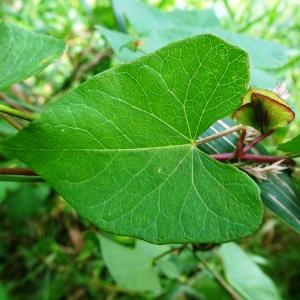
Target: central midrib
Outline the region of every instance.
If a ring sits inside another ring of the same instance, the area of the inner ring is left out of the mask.
[[[162,146],[152,147],[132,148],[128,148],[112,149],[108,148],[104,149],[82,148],[62,149],[58,148],[54,149],[50,149],[42,148],[44,149],[32,148],[24,148],[26,149],[7,147],[2,147],[9,150],[14,151],[29,151],[27,150],[34,151],[38,151],[57,152],[61,152],[74,151],[81,152],[79,151],[90,152],[125,152],[144,151],[148,151],[162,149],[186,148],[190,148],[192,151],[195,147],[196,149],[196,144],[182,144],[176,145]]]

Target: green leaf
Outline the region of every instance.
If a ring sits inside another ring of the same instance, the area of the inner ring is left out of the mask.
[[[258,180],[258,184],[261,190],[262,194],[262,199],[265,205],[280,219],[294,230],[300,234],[300,192],[293,182],[291,178],[286,174],[282,173],[283,174],[270,176],[269,180],[259,181]]]
[[[153,261],[153,260],[171,249],[169,245],[157,245],[151,244],[141,240],[137,240],[135,249],[140,251],[144,253],[146,255]],[[169,254],[162,257],[155,261],[155,265],[159,271],[169,278],[179,278],[180,276],[180,271],[176,264],[172,261],[170,259],[170,254]],[[179,246],[175,246],[176,249]]]
[[[237,244],[233,243],[228,243],[221,246],[219,253],[223,262],[225,274],[228,281],[246,300],[277,300],[281,299],[275,286],[271,279],[254,263],[250,256],[241,249]]]
[[[129,45],[134,43],[135,41],[134,37],[132,37],[126,34],[119,32],[114,31],[101,26],[97,27],[99,28],[101,32],[105,37],[115,53],[118,53],[118,58],[123,61],[129,61],[139,57],[139,56],[143,56],[144,52],[138,51],[134,51],[130,49]]]
[[[250,68],[251,80],[251,86],[254,86],[258,88],[265,89],[275,88],[282,79],[278,73],[263,70],[253,66]]]
[[[279,145],[278,149],[284,152],[299,154],[300,154],[300,135],[297,136],[291,140],[287,142],[280,145]]]
[[[300,192],[289,175],[284,173],[277,175],[269,176],[268,180],[257,180],[257,183],[260,188],[262,200],[265,206],[271,210],[277,217],[296,232],[300,233]],[[234,152],[238,136],[236,132],[232,134],[199,146],[200,149],[209,154],[215,154],[229,152]],[[218,121],[201,135],[202,138],[225,130],[236,125],[236,122],[228,118]],[[257,154],[268,155],[268,152],[260,145],[255,147],[252,151],[253,154]]]
[[[232,300],[227,291],[208,273],[208,274],[204,272],[198,276],[197,280],[193,286],[199,293],[201,296],[200,300],[201,299],[210,300],[210,299],[227,300]]]
[[[264,70],[267,69],[275,69],[282,66],[288,62],[287,48],[277,43],[268,41],[253,37],[229,31],[219,28],[202,27],[196,28],[183,26],[183,27],[178,26],[171,29],[166,29],[160,28],[152,31],[144,37],[144,44],[142,48],[144,51],[149,52],[154,50],[168,43],[181,39],[201,34],[206,34],[208,33],[213,34],[222,38],[228,42],[243,49],[248,53],[251,66]]]
[[[39,118],[2,146],[6,154],[19,158],[43,177],[84,217],[92,221],[106,231],[139,238],[155,243],[222,242],[246,236],[256,230],[261,221],[262,209],[257,186],[247,175],[232,166],[220,163],[210,158],[196,147],[195,140],[215,121],[231,113],[240,105],[241,97],[246,91],[248,82],[248,64],[245,52],[212,35],[204,35],[172,44],[140,59],[99,74],[68,94]]]
[[[138,249],[126,247],[112,241],[104,237],[100,237],[101,243],[101,248],[103,259],[111,275],[118,285],[123,288],[134,291],[156,291],[160,289],[160,284],[158,275],[154,269],[151,258]]]
[[[197,10],[192,11],[190,10],[172,11],[168,13],[164,13],[139,1],[135,0],[125,1],[120,0],[116,1],[118,7],[134,29],[129,28],[129,32],[138,33],[138,36],[131,37],[129,34],[126,38],[144,41],[138,52],[127,49],[125,54],[124,45],[120,46],[120,41],[116,37],[116,32],[101,29],[101,31],[109,42],[120,59],[124,61],[128,61],[135,57],[144,55],[172,42],[197,35],[206,33],[210,33],[216,35],[237,46],[247,51],[249,55],[251,67],[251,85],[260,88],[271,89],[277,84],[279,79],[273,70],[285,65],[288,61],[288,49],[280,44],[224,30],[220,28],[220,24],[212,11],[208,10],[201,11]]]
[[[137,0],[129,0],[125,1],[121,0],[113,0],[114,4],[122,13],[129,22],[139,33],[143,33],[148,32],[154,29],[163,28],[171,28],[175,26],[208,27],[219,27],[220,25],[219,21],[213,10],[209,9],[205,10],[191,10],[187,11],[179,10],[175,10],[165,13],[157,9],[147,5],[141,1]]]
[[[14,25],[2,24],[0,22],[0,43],[1,47],[0,58],[0,89],[2,89],[36,74],[41,71],[52,62],[60,56],[62,55],[64,48],[64,43],[54,38],[44,35],[29,32]]]
[[[295,113],[292,111],[287,102],[286,102],[273,92],[265,90],[250,88],[246,95],[242,98],[244,103],[235,113],[234,116],[238,122],[244,125],[250,126],[256,129],[262,133],[266,133],[279,127],[284,127],[295,118]]]

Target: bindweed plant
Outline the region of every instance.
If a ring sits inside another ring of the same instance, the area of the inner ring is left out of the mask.
[[[204,24],[190,24],[174,30],[172,35],[168,35],[179,12],[164,14],[142,6],[149,20],[141,24],[129,8],[122,11],[133,28],[137,29],[137,39],[127,34],[100,28],[119,58],[126,62],[90,78],[76,88],[66,93],[63,97],[39,115],[0,104],[0,115],[20,132],[10,138],[1,141],[0,150],[8,159],[17,159],[27,166],[20,168],[0,168],[2,181],[45,181],[84,218],[97,225],[99,229],[118,235],[134,237],[150,243],[139,241],[134,249],[129,249],[101,236],[100,241],[104,258],[115,280],[128,290],[158,290],[159,284],[154,268],[159,259],[171,253],[189,249],[203,265],[215,275],[205,260],[201,251],[214,248],[218,244],[240,239],[254,233],[262,224],[264,204],[296,232],[300,232],[300,216],[299,193],[291,175],[296,165],[294,158],[300,154],[299,137],[279,146],[279,150],[287,154],[274,153],[270,155],[260,144],[280,127],[287,126],[296,116],[287,101],[263,86],[256,87],[258,73],[265,68],[263,60],[254,53],[251,38],[223,31],[212,15]],[[48,36],[32,33],[13,25],[1,23],[0,28],[0,45],[7,45],[0,55],[0,88],[4,89],[39,72],[63,53],[63,42]],[[258,273],[273,291],[273,284],[236,244],[225,244],[219,249],[225,264],[233,261],[232,253],[237,253],[254,273]],[[220,283],[234,299],[249,298],[247,289],[241,288],[236,275],[227,270],[233,289],[219,278]],[[141,268],[145,278],[134,272],[129,276],[126,267],[121,273],[118,267],[125,258],[135,267]],[[148,257],[140,248],[159,247],[150,244],[183,244],[174,248],[169,246]],[[151,22],[153,15],[166,25],[157,36],[157,28]],[[257,47],[263,47],[265,41],[257,40]],[[130,5],[142,5],[134,1],[129,1]],[[19,119],[25,120],[30,124],[19,123]],[[279,296],[274,292],[272,300]]]

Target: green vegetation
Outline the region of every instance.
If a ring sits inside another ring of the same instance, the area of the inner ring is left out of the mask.
[[[0,149],[0,299],[244,299],[249,300],[300,299],[300,259],[297,248],[300,241],[299,118],[299,97],[300,33],[297,21],[300,14],[299,6],[290,1],[285,5],[277,1],[266,1],[254,4],[250,1],[151,1],[129,0],[95,1],[20,1],[1,1],[0,8]]]

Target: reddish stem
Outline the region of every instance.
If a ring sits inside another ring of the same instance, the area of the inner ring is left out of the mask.
[[[235,157],[235,153],[221,153],[217,154],[212,154],[209,156],[219,161],[231,160],[232,159]]]
[[[242,158],[242,160],[252,161],[256,162],[271,163],[277,162],[281,160],[285,161],[285,163],[292,165],[296,164],[295,163],[294,161],[286,157],[278,156],[259,155],[253,154],[244,154]]]
[[[251,148],[264,139],[271,135],[274,131],[275,130],[270,130],[270,131],[264,134],[262,134],[257,137],[247,145],[244,147],[243,152],[243,153],[247,153]]]
[[[244,143],[246,136],[247,131],[245,130],[247,129],[243,128],[240,135],[238,140],[236,144],[235,158],[238,160],[243,156],[243,151]]]
[[[37,174],[30,169],[26,168],[0,168],[0,175],[16,175],[33,176],[37,176]]]
[[[287,157],[277,156],[259,155],[249,154],[243,153],[239,160],[266,163],[273,163],[282,160],[284,160],[286,164],[293,165],[295,164],[295,162]],[[229,160],[236,159],[236,157],[235,153],[222,153],[218,154],[215,154],[209,155],[213,158],[219,161],[224,161]]]

